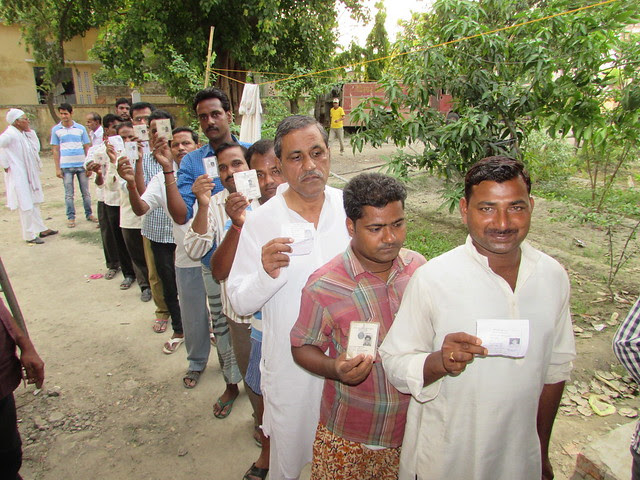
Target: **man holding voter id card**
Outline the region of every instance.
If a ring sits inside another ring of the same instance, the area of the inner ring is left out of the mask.
[[[312,274],[302,292],[300,313],[290,335],[293,357],[297,363],[312,373],[325,377],[319,421],[315,436],[311,479],[316,480],[393,480],[397,478],[400,452],[410,396],[399,392],[387,381],[377,349],[391,326],[408,282],[415,270],[427,261],[419,254],[402,248],[406,235],[404,205],[406,190],[403,184],[394,178],[376,173],[364,173],[350,180],[343,192],[346,222],[351,241],[347,249]]]
[[[548,452],[551,431],[564,386],[570,375],[576,354],[569,308],[570,287],[567,274],[559,263],[525,242],[534,205],[529,176],[520,162],[504,156],[484,158],[471,167],[465,178],[465,195],[460,202],[461,217],[470,232],[466,243],[432,260],[416,271],[407,288],[395,321],[379,350],[389,381],[401,391],[412,394],[400,462],[399,479],[541,480],[554,478]]]

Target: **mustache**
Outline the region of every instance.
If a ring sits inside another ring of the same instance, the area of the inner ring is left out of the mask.
[[[217,130],[219,129],[215,126],[209,126],[206,130],[206,132],[213,130]]]
[[[321,172],[313,170],[306,172],[298,179],[301,181],[309,177],[314,177],[318,178],[323,179],[324,177]]]
[[[487,234],[496,235],[503,235],[514,234],[518,233],[518,229],[507,229],[503,230],[495,229],[490,229],[486,231]]]

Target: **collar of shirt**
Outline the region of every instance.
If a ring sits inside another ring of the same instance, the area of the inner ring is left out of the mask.
[[[350,243],[345,252],[345,268],[350,277],[355,280],[362,275],[371,275],[375,276],[374,274],[364,269],[361,263],[356,256],[353,251]],[[388,283],[405,269],[405,268],[414,260],[407,255],[407,250],[401,249],[398,255],[394,260],[391,268],[392,270],[388,278],[387,283]]]

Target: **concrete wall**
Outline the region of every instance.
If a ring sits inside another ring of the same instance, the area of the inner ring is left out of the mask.
[[[26,112],[30,119],[32,128],[37,132],[43,150],[50,149],[49,141],[51,128],[56,124],[50,115],[47,105],[0,105],[0,132],[4,130],[7,126],[6,119],[6,113],[11,108],[19,108]],[[84,125],[86,124],[86,115],[92,112],[96,112],[102,116],[108,113],[113,113],[114,109],[113,102],[108,105],[74,105],[73,116],[75,121]],[[158,109],[166,110],[173,115],[176,120],[176,126],[188,126],[191,120],[190,113],[190,109],[184,105],[178,104],[166,104],[154,103]],[[144,95],[142,100],[147,101]]]

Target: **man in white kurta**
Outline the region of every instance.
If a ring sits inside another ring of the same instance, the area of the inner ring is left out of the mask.
[[[569,377],[575,350],[569,307],[569,279],[563,267],[555,260],[522,241],[528,230],[529,220],[518,225],[510,223],[509,216],[523,216],[519,208],[527,208],[525,199],[521,206],[509,198],[503,211],[500,205],[504,198],[484,199],[479,205],[474,203],[475,189],[464,210],[475,208],[486,223],[480,228],[462,214],[471,232],[465,244],[432,260],[416,271],[408,286],[395,321],[380,350],[385,370],[391,383],[401,391],[412,394],[401,455],[399,479],[536,480],[549,478],[548,445],[551,428],[564,383]],[[523,358],[475,355],[463,352],[481,348],[475,336],[478,319],[529,320],[529,346]],[[507,275],[495,265],[497,255],[513,254],[516,261],[514,278]],[[447,370],[431,383],[427,382],[430,358],[436,360],[435,367]],[[469,343],[451,342],[454,331],[468,334]],[[502,183],[483,181],[479,185],[496,187],[521,180],[513,179]],[[507,237],[516,250],[499,252]],[[551,418],[543,425],[538,414]],[[554,390],[552,401],[545,395]],[[522,186],[523,198],[527,198],[527,190]],[[499,210],[493,219],[485,220]]]
[[[312,375],[296,364],[292,358],[289,335],[299,313],[301,291],[311,273],[345,249],[349,242],[341,191],[325,185],[329,174],[330,156],[326,131],[309,117],[291,116],[282,121],[276,133],[275,149],[286,183],[279,186],[276,195],[255,211],[248,213],[242,231],[233,266],[228,279],[227,289],[233,308],[238,314],[245,315],[261,310],[263,322],[263,340],[261,368],[261,385],[265,406],[262,429],[271,438],[270,479],[275,480],[298,478],[302,469],[312,459],[312,445],[318,420],[323,379]],[[298,228],[311,233],[306,246],[286,241],[292,235],[289,224],[297,224]]]
[[[42,187],[40,178],[41,162],[39,157],[40,143],[36,134],[30,127],[28,119],[23,111],[18,109],[10,109],[6,117],[9,126],[0,136],[0,162],[5,172],[5,179],[7,198],[7,205],[10,209],[19,211],[22,228],[23,239],[30,243],[44,243],[38,238],[58,233],[45,226],[41,216],[39,204],[44,200]]]

